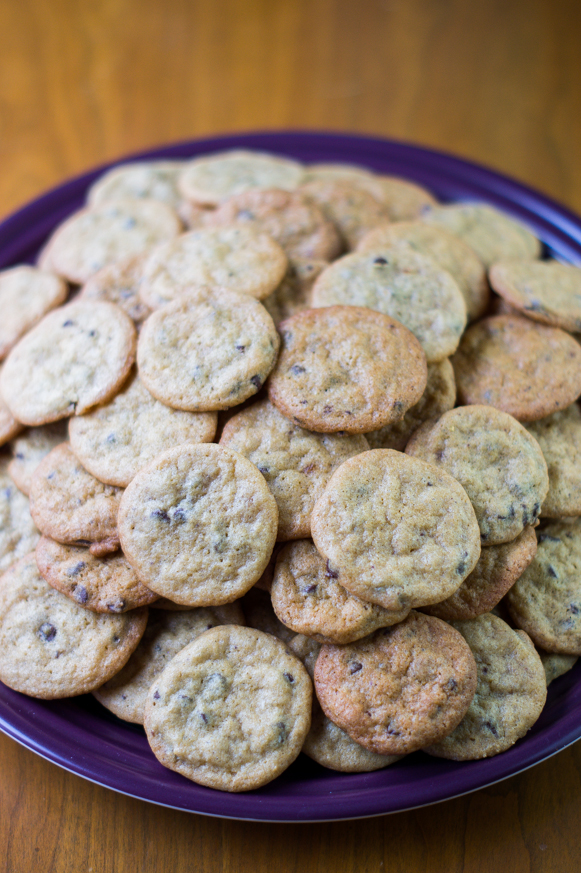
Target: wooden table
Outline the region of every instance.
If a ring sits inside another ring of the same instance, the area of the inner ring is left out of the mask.
[[[576,0],[358,0],[93,0],[92,4],[65,0],[10,0],[0,5],[0,214],[5,214],[52,185],[95,164],[159,143],[225,132],[255,129],[314,128],[390,136],[453,152],[519,178],[581,213],[581,7]],[[484,791],[430,808],[365,821],[297,826],[237,823],[171,811],[121,796],[64,772],[0,735],[0,870],[15,873],[41,870],[45,873],[191,871],[239,873],[345,871],[490,873],[581,870],[581,744],[573,747],[531,770]]]

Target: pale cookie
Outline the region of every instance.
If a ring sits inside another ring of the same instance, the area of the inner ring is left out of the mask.
[[[67,284],[55,275],[27,265],[22,265],[0,272],[0,310],[2,314],[0,325],[0,360],[4,358],[17,341],[29,330],[50,310],[64,302],[68,292]]]
[[[463,635],[474,655],[478,670],[478,681],[474,697],[463,720],[448,736],[425,749],[429,754],[458,761],[486,758],[504,751],[525,735],[541,714],[546,698],[546,680],[540,657],[532,645],[499,618],[489,613],[472,620],[455,622],[453,626]]]
[[[85,548],[61,544],[43,535],[36,547],[36,560],[39,571],[43,577],[51,586],[72,599],[79,605],[94,612],[118,614],[150,604],[157,600],[159,596],[142,584],[120,551],[102,558],[96,557]]]
[[[97,205],[109,200],[132,199],[148,199],[160,201],[175,209],[183,202],[177,186],[177,180],[186,165],[186,161],[172,160],[170,161],[142,161],[129,163],[114,167],[103,174],[92,184],[87,193],[87,201],[89,205]]]
[[[306,259],[330,260],[338,255],[341,249],[341,241],[338,233],[333,224],[313,202],[299,192],[284,191],[277,188],[271,188],[267,190],[251,190],[232,197],[228,200],[206,219],[206,224],[211,227],[238,224],[249,224],[268,234],[278,242],[290,260]]]
[[[570,405],[581,393],[581,347],[571,335],[557,328],[536,324],[519,316],[501,315],[486,318],[468,328],[452,361],[455,371],[459,402],[463,404],[485,403],[509,413],[519,420],[526,422],[538,420]]]
[[[89,545],[117,539],[117,515],[122,489],[101,483],[83,468],[67,443],[63,443],[52,450],[38,465],[32,477],[30,492],[30,509],[32,517],[43,534],[63,543],[82,545]]]
[[[147,609],[134,610],[124,615],[102,615],[83,609],[49,585],[40,577],[33,552],[13,565],[0,580],[0,680],[13,689],[33,697],[51,700],[83,694],[96,688],[120,670],[138,644],[147,623]]]
[[[347,460],[333,475],[315,506],[311,520],[312,536],[318,551],[329,561],[329,569],[341,585],[364,600],[395,610],[436,603],[451,595],[474,568],[480,555],[480,534],[474,510],[464,489],[450,474],[416,458],[389,449],[377,449]]]
[[[149,253],[145,252],[133,257],[105,267],[93,275],[83,286],[78,299],[107,301],[117,305],[129,316],[138,328],[152,310],[141,300],[139,291],[143,273],[143,265]]]
[[[282,341],[281,353],[268,383],[269,400],[285,415],[309,430],[321,432],[365,433],[400,419],[411,406],[418,402],[426,386],[427,368],[420,344],[405,327],[389,317],[362,307],[334,306],[326,308],[303,310],[279,325]]]
[[[581,516],[581,410],[576,402],[565,409],[527,425],[527,429],[538,442],[547,463],[549,476],[549,491],[541,507],[541,517],[560,518],[566,516]]]
[[[442,227],[457,236],[469,245],[487,267],[498,261],[513,259],[530,260],[540,257],[541,243],[527,227],[494,207],[483,203],[455,203],[439,206],[427,207],[422,211],[421,220]]]
[[[307,164],[304,170],[304,177],[303,182],[308,183],[314,181],[347,181],[355,183],[365,184],[376,178],[375,174],[369,169],[356,165],[337,162],[326,162],[328,163]]]
[[[16,419],[4,401],[0,393],[0,447],[18,435],[23,428],[21,422]],[[2,367],[0,365],[0,375],[2,371]]]
[[[287,268],[287,258],[279,244],[270,236],[251,226],[236,225],[223,227],[194,230],[154,249],[145,262],[140,292],[142,300],[153,310],[171,301],[182,298],[189,293],[220,288],[262,299],[270,294],[282,280]]]
[[[290,317],[302,309],[311,308],[311,294],[313,283],[321,272],[328,265],[328,261],[295,259],[289,267],[285,276],[279,286],[267,297],[261,301],[276,324]]]
[[[118,515],[119,533],[124,553],[144,583],[158,593],[178,603],[200,606],[223,604],[237,599],[259,579],[268,562],[276,539],[278,509],[263,477],[252,463],[237,453],[213,444],[193,445],[188,444],[165,452],[137,474],[124,492]]]
[[[154,312],[145,323],[140,334],[137,355],[140,376],[147,389],[160,401],[177,409],[200,412],[224,409],[237,405],[260,390],[275,363],[280,341],[271,317],[260,303],[249,296],[221,290],[211,296],[194,301],[175,301]]]
[[[284,416],[267,400],[263,400],[234,415],[226,424],[220,439],[220,444],[240,453],[250,460],[263,475],[278,505],[279,516],[278,541],[298,539],[310,536],[310,516],[315,503],[334,470],[345,460],[368,449],[368,445],[363,435],[337,434],[319,434],[305,430]]]
[[[428,364],[427,371],[427,384],[423,394],[419,401],[407,411],[402,419],[380,429],[366,434],[366,438],[371,448],[390,448],[403,452],[411,436],[424,422],[434,418],[438,418],[443,414],[454,407],[456,398],[456,388],[453,368],[449,360],[445,358],[442,362]]]
[[[120,718],[133,723],[142,724],[145,704],[149,689],[156,678],[179,651],[207,630],[227,622],[222,621],[215,608],[203,607],[181,612],[166,612],[156,609],[150,610],[146,630],[137,648],[123,668],[111,679],[93,692],[96,699],[108,709]]]
[[[466,304],[456,281],[431,258],[413,251],[392,247],[364,253],[357,252],[340,258],[323,271],[316,281],[312,293],[313,307],[325,307],[336,305],[367,307],[399,321],[413,333],[420,342],[429,362],[440,361],[452,354],[456,349],[466,324]]]
[[[277,638],[288,645],[296,637],[296,633],[281,622],[276,615],[273,608],[269,591],[261,589],[256,585],[242,597],[242,606],[247,625]]]
[[[512,542],[483,548],[478,562],[471,574],[467,577],[454,594],[442,602],[424,607],[423,611],[447,621],[471,619],[490,611],[496,606],[534,558],[537,548],[537,538],[533,527],[529,526]]]
[[[555,261],[511,262],[494,263],[489,272],[491,285],[507,302],[532,320],[564,329],[573,332],[581,332],[581,267]]]
[[[131,319],[114,304],[102,302],[75,301],[50,313],[20,341],[7,356],[0,379],[0,388],[7,404],[17,419],[28,425],[41,425],[75,414],[82,414],[95,405],[106,401],[115,394],[127,376],[135,358],[136,332]]]
[[[354,642],[382,627],[386,627],[401,621],[407,616],[409,609],[390,610],[364,601],[350,593],[337,582],[333,572],[309,540],[300,540],[284,547],[278,556],[271,589],[272,604],[277,617],[287,626],[296,632],[310,637],[322,643],[329,642],[340,644]]]
[[[86,414],[70,420],[69,429],[71,447],[83,465],[91,474],[104,483],[125,487],[139,470],[167,449],[187,443],[211,442],[216,432],[217,414],[209,412],[197,413],[180,411],[170,408],[153,397],[134,373],[121,391],[108,403]]]
[[[302,181],[304,170],[299,162],[272,154],[241,150],[232,150],[196,158],[187,163],[179,179],[179,188],[185,198],[204,205],[218,205],[228,198],[251,189],[261,189],[276,188],[292,190]]]
[[[208,630],[178,653],[152,685],[145,705],[144,726],[152,750],[161,763],[200,784],[233,792],[254,789],[272,780],[290,765],[299,754],[310,725],[312,683],[301,661],[290,653],[285,645],[271,636],[249,628],[226,626]]]
[[[298,190],[317,204],[324,214],[336,227],[347,250],[352,250],[370,230],[389,221],[389,215],[386,207],[369,191],[347,180],[319,180],[310,181],[300,186]]]
[[[377,175],[373,179],[373,192],[377,191],[376,197],[380,197],[386,207],[391,220],[395,222],[415,219],[421,216],[424,209],[436,205],[437,201],[431,192],[419,184],[395,176]]]
[[[519,535],[525,527],[536,523],[549,486],[547,467],[539,444],[518,421],[511,416],[490,406],[474,405],[456,408],[445,413],[438,420],[425,423],[412,437],[406,446],[406,453],[447,471],[459,481],[466,491],[476,512],[483,546],[509,542]]]
[[[581,655],[581,524],[577,520],[574,524],[555,522],[546,525],[538,535],[538,549],[534,560],[511,588],[504,601],[515,624],[529,634],[534,643],[548,652],[575,655]]]
[[[450,273],[457,283],[466,303],[468,320],[472,321],[482,316],[487,309],[490,293],[484,266],[473,250],[460,239],[442,228],[417,221],[398,221],[371,230],[358,244],[357,250],[361,252],[378,251],[385,247],[389,250],[393,248],[409,249],[429,256],[443,269]]]
[[[379,630],[372,636],[346,646],[323,645],[315,666],[315,685],[317,696],[326,715],[356,741],[371,751],[385,755],[407,754],[441,739],[458,725],[466,713],[475,692],[477,671],[473,655],[461,635],[446,623],[434,617],[412,612],[405,620],[391,628]]]
[[[39,532],[30,514],[28,497],[21,493],[11,480],[7,472],[8,460],[6,456],[0,455],[0,572],[4,572],[13,562],[21,558],[35,548],[40,536]]]
[[[556,679],[568,672],[574,666],[578,659],[578,656],[565,655],[561,655],[554,653],[548,653],[541,650],[539,654],[544,668],[547,687]]]
[[[348,734],[327,718],[314,695],[310,730],[305,739],[302,750],[307,756],[323,766],[336,771],[352,773],[361,772],[371,772],[385,767],[399,760],[401,756],[391,756],[379,755],[366,749],[350,738]],[[298,634],[290,641],[289,647],[304,664],[311,678],[314,679],[314,667],[321,645],[308,637]]]
[[[53,271],[76,284],[82,284],[104,267],[124,260],[178,235],[181,230],[181,223],[174,210],[159,201],[140,199],[127,199],[105,202],[76,212],[58,227],[48,242],[45,258]]]
[[[9,474],[13,481],[24,494],[29,495],[32,476],[40,461],[54,448],[66,440],[68,431],[68,420],[62,420],[51,424],[29,429],[20,436],[14,439],[11,444],[13,456],[8,467]]]

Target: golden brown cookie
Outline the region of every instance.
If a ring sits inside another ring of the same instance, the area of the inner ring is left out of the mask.
[[[476,565],[480,552],[480,534],[474,510],[464,489],[450,474],[416,458],[389,449],[378,449],[357,456],[345,462],[333,475],[315,506],[311,520],[312,536],[318,551],[328,560],[328,569],[342,586],[363,599],[392,610],[436,603],[451,595]]]
[[[442,739],[459,724],[467,711],[475,692],[477,671],[473,655],[461,635],[449,625],[434,617],[412,611],[407,619],[391,628],[381,630],[359,642],[344,646],[323,645],[315,666],[315,685],[317,696],[327,716],[364,747],[379,754],[390,755],[406,754]]]
[[[512,541],[528,525],[534,525],[538,519],[549,485],[546,463],[539,445],[523,426],[511,416],[490,406],[472,405],[450,410],[436,420],[425,423],[412,437],[406,447],[406,453],[447,471],[459,481],[465,489],[474,507],[480,528],[482,545],[492,545]]]
[[[490,282],[495,291],[511,305],[532,320],[573,332],[581,332],[581,267],[555,261],[506,261],[493,264],[489,272]]]
[[[484,403],[505,411],[521,421],[535,421],[569,405],[581,394],[581,347],[571,335],[559,329],[533,323],[525,318],[507,315],[486,318],[468,328],[452,361],[455,371],[459,402],[463,404]]]
[[[279,511],[279,525],[277,539],[283,541],[310,536],[310,518],[314,504],[334,470],[345,460],[370,448],[361,434],[321,434],[308,431],[284,416],[267,400],[262,400],[237,413],[226,423],[220,439],[220,444],[240,453],[255,464],[264,477],[277,503]]]
[[[279,325],[282,341],[281,353],[268,383],[269,400],[285,415],[309,430],[324,432],[364,433],[398,420],[419,400],[425,388],[427,376],[425,358],[419,343],[405,327],[389,317],[361,307],[333,306],[327,308],[304,310]]]
[[[389,214],[386,206],[368,190],[346,179],[319,179],[306,182],[297,189],[317,204],[324,214],[336,227],[341,237],[345,249],[352,250],[370,230],[389,221]]]

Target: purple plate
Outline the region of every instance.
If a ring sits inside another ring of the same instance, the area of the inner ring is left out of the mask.
[[[379,772],[348,776],[322,768],[302,755],[284,774],[264,788],[244,794],[229,794],[201,787],[162,767],[152,755],[142,728],[117,719],[89,696],[51,702],[30,699],[0,684],[0,729],[32,751],[73,773],[127,795],[174,808],[216,816],[251,820],[296,822],[348,819],[396,812],[445,800],[483,787],[513,775],[553,755],[581,737],[581,664],[551,685],[545,710],[527,736],[505,753],[487,760],[459,763],[433,758],[418,752]],[[380,172],[403,176],[428,187],[442,200],[480,200],[489,202],[527,223],[543,241],[548,252],[561,260],[581,263],[581,219],[542,195],[492,171],[445,154],[387,140],[318,133],[289,132],[240,135],[189,142],[132,156],[126,160],[153,158],[185,158],[216,150],[239,147],[267,150],[309,162],[337,161],[359,164]],[[53,227],[81,205],[87,188],[106,167],[102,167],[54,189],[8,218],[0,226],[0,268],[33,259]]]

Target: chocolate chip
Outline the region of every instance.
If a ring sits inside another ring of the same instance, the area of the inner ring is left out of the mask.
[[[552,565],[548,565],[547,569],[547,573],[550,577],[554,578],[558,578],[558,575],[554,569]]]
[[[352,661],[350,662],[349,663],[349,671],[351,675],[355,674],[361,670],[363,665],[360,662],[356,661]]]
[[[312,473],[315,468],[315,464],[309,464],[300,471],[302,473],[306,475]]]
[[[458,687],[457,683],[453,677],[451,677],[446,684],[447,689],[450,691],[456,691]]]
[[[326,566],[325,575],[330,578],[334,578],[335,579],[339,577],[339,572],[334,570],[330,568],[329,560],[326,561]]]
[[[200,716],[204,723],[207,724],[208,724],[208,719],[205,713],[200,713]]]
[[[181,508],[177,508],[173,515],[173,521],[181,524],[186,521],[186,512]]]
[[[52,624],[48,622],[44,622],[40,627],[37,633],[40,638],[44,641],[52,641],[55,637],[57,633],[57,629]]]
[[[86,603],[88,600],[88,592],[84,586],[77,586],[74,591],[74,596],[77,601],[82,604]]]
[[[255,387],[258,391],[262,386],[262,381],[260,377],[261,376],[255,375],[250,378],[251,383],[255,386]]]
[[[460,575],[464,575],[466,571],[467,567],[466,559],[468,558],[468,552],[463,552],[461,561],[456,568],[456,572]]]
[[[75,541],[76,546],[77,545],[84,546],[88,547],[92,545],[91,541],[83,539],[80,539]]]
[[[291,684],[294,683],[294,676],[291,674],[287,672],[284,672],[283,675],[286,680]]]
[[[158,690],[156,690],[153,695],[153,698],[156,699],[160,699],[160,695]]]
[[[249,209],[243,209],[238,211],[236,216],[238,220],[254,220],[255,216]]]
[[[569,608],[568,606],[568,611],[575,615],[579,614],[579,607],[574,604],[570,604]]]
[[[388,263],[387,259],[386,259],[382,257],[379,257],[374,259],[373,263],[379,265],[387,265]]]
[[[235,347],[237,351],[241,352],[241,353],[245,352],[245,348],[247,348],[243,345],[236,345]]]
[[[169,516],[165,510],[159,509],[154,509],[150,514],[150,518],[157,518],[164,521],[169,522],[170,520]]]
[[[109,444],[115,443],[116,439],[116,437],[114,433],[112,433],[108,435],[106,439],[106,443]]]
[[[495,737],[499,736],[496,728],[495,725],[490,722],[484,722],[483,727],[487,728]]]
[[[259,465],[258,468],[259,471],[264,475],[268,473],[269,473],[269,468],[265,466],[261,465]]]
[[[62,327],[67,327],[74,326],[74,321],[70,320],[66,320],[62,325]]]
[[[304,366],[298,364],[294,364],[291,368],[290,367],[291,371],[294,375],[299,375],[305,372],[306,372],[306,370]]]
[[[326,414],[328,414],[332,412],[333,411],[333,407],[329,405],[325,405],[323,409],[323,413]]]
[[[66,576],[73,577],[79,574],[87,565],[85,561],[78,561],[74,566],[66,570]]]
[[[125,609],[126,603],[122,598],[118,598],[116,601],[112,602],[106,604],[108,611],[116,614],[121,613]]]
[[[317,585],[316,584],[312,584],[303,590],[303,593],[307,595],[310,594],[314,593],[317,589]]]
[[[288,735],[288,728],[284,722],[278,722],[275,727],[276,727],[278,735],[278,744],[281,745],[286,742]]]
[[[555,543],[559,543],[560,539],[556,537],[550,535],[546,533],[539,533],[538,536],[538,542],[541,543],[545,541],[553,542]]]

